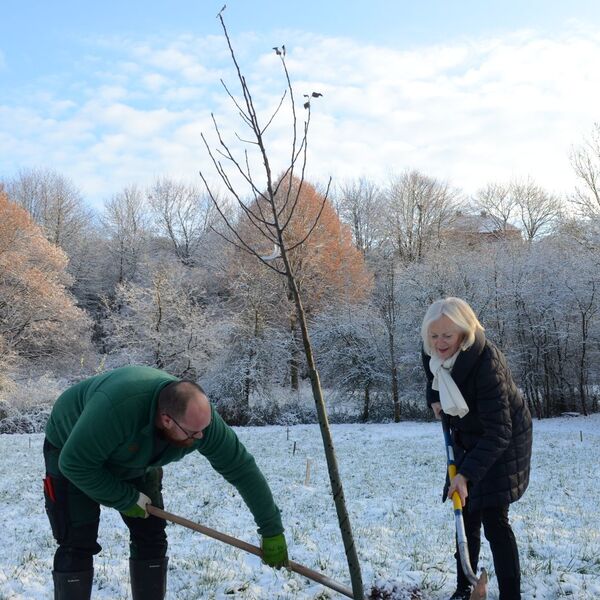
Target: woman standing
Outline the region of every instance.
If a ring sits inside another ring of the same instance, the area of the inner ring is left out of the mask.
[[[509,505],[520,498],[526,490],[529,480],[532,439],[532,426],[530,412],[514,382],[504,356],[496,346],[485,338],[484,330],[470,306],[459,298],[448,297],[433,303],[427,311],[422,324],[423,362],[427,378],[427,401],[438,419],[442,410],[448,414],[458,473],[445,493],[448,499],[456,491],[461,498],[471,564],[476,573],[480,547],[480,530],[482,524],[492,552],[501,600],[520,600],[520,569],[517,543],[508,519]],[[457,552],[457,588],[450,600],[468,599],[471,591],[470,583],[463,572]]]

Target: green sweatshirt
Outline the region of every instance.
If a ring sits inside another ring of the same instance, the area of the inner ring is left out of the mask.
[[[211,405],[212,419],[203,436],[188,448],[170,446],[153,462],[156,433],[155,420],[159,392],[166,385],[178,379],[162,371],[147,367],[127,366],[88,379],[68,389],[57,399],[46,427],[46,437],[51,444],[60,449],[59,468],[62,474],[87,495],[99,503],[122,511],[132,506],[137,500],[138,492],[128,480],[142,476],[149,467],[159,467],[178,460],[193,451],[198,451],[207,458],[213,468],[238,490],[253,515],[261,536],[272,536],[283,532],[280,512],[273,499],[269,486],[254,460],[233,431]]]

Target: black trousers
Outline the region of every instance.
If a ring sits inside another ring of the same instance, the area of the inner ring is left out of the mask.
[[[58,458],[61,451],[45,440],[43,450],[46,469],[44,484],[45,507],[54,537],[58,545],[54,558],[54,570],[58,572],[78,572],[93,569],[93,556],[101,551],[101,547],[98,543],[98,533],[100,513],[100,505],[86,495],[61,474],[58,468]],[[145,519],[127,517],[120,514],[130,533],[130,558],[142,560],[162,558],[166,556],[167,549],[166,522],[154,516]],[[156,468],[148,471],[145,476],[129,481],[135,488],[149,496],[154,506],[163,508],[162,489],[162,468]]]
[[[476,572],[479,558],[481,535],[481,527],[483,523],[485,536],[490,545],[500,594],[500,600],[520,600],[520,567],[518,549],[515,537],[508,519],[509,505],[481,509],[474,511],[470,510],[468,500],[463,510],[463,515],[472,569]],[[456,555],[457,561],[457,580],[459,588],[465,588],[470,584],[463,572],[457,549]]]

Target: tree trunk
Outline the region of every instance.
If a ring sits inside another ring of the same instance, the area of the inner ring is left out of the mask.
[[[363,408],[362,421],[367,422],[369,418],[370,404],[370,384],[368,381],[365,386],[364,393],[364,399]]]
[[[391,330],[388,332],[389,352],[391,367],[390,376],[391,374],[392,397],[394,412],[394,422],[400,422],[401,414],[401,407],[399,397],[397,370],[395,355],[395,345],[394,334]]]
[[[244,379],[243,392],[243,405],[245,412],[249,407],[249,400],[251,384],[250,375],[250,371],[248,367],[246,370]]]
[[[544,411],[546,417],[552,417],[554,410],[553,393],[550,380],[548,361],[548,356],[544,354],[543,363],[544,382],[543,387],[544,387],[545,407]]]
[[[156,312],[156,319],[155,330],[158,335],[161,329],[162,317],[162,301],[159,284],[156,281],[154,284],[155,290]],[[161,348],[160,337],[157,335],[157,339],[154,354],[155,352],[155,364],[158,369],[164,369],[164,363],[162,357],[162,352]]]
[[[244,410],[247,416],[249,413],[249,400],[250,394],[254,386],[254,382],[251,373],[250,366],[248,366],[245,373],[243,394]],[[252,364],[255,353],[254,344],[256,344],[259,336],[259,313],[255,309],[254,314],[253,344],[249,353],[249,364]]]
[[[306,317],[296,282],[292,274],[285,256],[284,256],[290,287],[292,291],[301,332],[316,409],[327,462],[330,481],[350,575],[354,600],[364,600],[364,592],[360,565],[354,541],[350,520],[346,506],[342,483],[338,467],[321,385],[314,358],[306,321]]]
[[[581,408],[584,416],[588,416],[587,401],[587,380],[586,361],[587,339],[587,320],[585,315],[582,315],[582,342],[579,371],[579,387]]]
[[[292,390],[297,391],[299,388],[299,363],[297,341],[297,324],[296,319],[293,315],[290,321],[290,329],[292,342],[291,351],[291,355],[289,364],[290,372],[290,386]]]
[[[399,398],[398,382],[397,375],[397,368],[395,364],[394,364],[391,371],[392,381],[392,394],[394,410],[394,422],[398,423],[401,419],[401,406]]]

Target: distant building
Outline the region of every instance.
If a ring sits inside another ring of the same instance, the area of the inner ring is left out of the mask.
[[[510,224],[503,225],[499,223],[484,211],[477,213],[465,213],[459,210],[453,216],[451,221],[443,232],[443,236],[447,238],[451,238],[455,241],[462,241],[470,245],[476,245],[482,243],[492,243],[502,241],[521,241],[522,237],[521,230]]]

